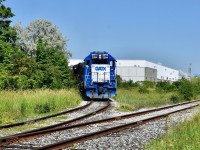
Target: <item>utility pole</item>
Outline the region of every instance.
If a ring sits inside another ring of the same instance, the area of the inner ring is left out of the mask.
[[[192,64],[189,65],[188,73],[190,80],[192,76]]]

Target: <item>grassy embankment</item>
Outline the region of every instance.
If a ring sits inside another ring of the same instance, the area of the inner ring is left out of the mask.
[[[150,143],[147,145],[146,149],[151,150],[161,150],[159,149],[168,150],[199,150],[200,148],[200,113],[196,114],[191,120],[177,125],[172,129],[173,130],[167,133],[169,134],[165,134],[162,138],[154,140]]]
[[[190,121],[179,124],[174,127],[172,131],[168,132],[165,136],[160,139],[157,139],[153,141],[149,144],[147,145],[146,149],[153,150],[158,150],[162,149],[169,150],[173,149],[176,150],[183,150],[181,149],[190,150],[195,150],[200,149],[200,113],[199,113]],[[122,89],[118,89],[118,94],[116,98],[115,98],[120,104],[120,105],[117,110],[125,111],[130,110],[134,110],[146,107],[152,107],[164,105],[169,104],[171,104],[175,102],[180,102],[184,100],[182,100],[174,101],[172,97],[179,94],[175,91],[171,92],[159,92],[154,89],[149,89],[149,93],[140,93],[138,88],[134,88],[126,89],[120,88]],[[199,96],[197,96],[198,100]]]
[[[0,91],[0,125],[20,121],[24,119],[25,118],[30,118],[42,116],[47,115],[47,114],[56,112],[70,108],[75,107],[81,102],[81,98],[76,90],[72,89],[53,90],[49,90],[47,89],[45,90],[36,90],[14,91]]]
[[[80,103],[81,99],[78,93],[75,89],[51,90],[41,90],[36,90],[14,91],[0,91],[0,125],[20,121],[26,118],[32,118],[47,115],[47,114],[57,112],[68,108],[75,107]],[[148,92],[144,93],[139,92],[139,88],[127,88],[129,89],[122,88],[118,88],[117,91],[118,95],[114,99],[121,104],[117,109],[121,111],[131,111],[147,107],[154,107],[173,103],[175,102],[170,98],[178,93],[174,92],[159,92],[154,88],[148,88]]]
[[[136,110],[141,108],[150,107],[155,107],[174,103],[171,99],[172,96],[178,94],[175,92],[159,92],[152,88],[153,89],[147,89],[150,91],[147,93],[140,93],[138,88],[132,88],[128,89],[121,88],[117,89],[117,96],[115,97],[116,101],[120,103],[120,105],[118,108],[118,110],[123,111],[129,111]]]

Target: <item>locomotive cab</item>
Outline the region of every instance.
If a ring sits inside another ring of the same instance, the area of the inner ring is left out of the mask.
[[[116,75],[115,71],[116,67],[116,61],[112,56],[105,52],[92,52],[89,56],[85,58],[84,63],[84,73],[83,78],[85,94],[87,97],[95,99],[96,98],[103,99],[107,99],[112,97],[116,95]]]

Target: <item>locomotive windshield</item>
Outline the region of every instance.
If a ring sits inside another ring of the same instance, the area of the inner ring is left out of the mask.
[[[92,62],[92,64],[108,64],[108,60],[106,59],[98,60],[100,59],[93,59]]]

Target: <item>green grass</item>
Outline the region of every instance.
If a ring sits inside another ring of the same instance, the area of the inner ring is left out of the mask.
[[[198,113],[192,120],[188,121],[185,122],[175,126],[170,133],[167,134],[160,139],[154,140],[150,143],[147,145],[146,149],[149,150],[189,150],[199,150],[200,148],[200,113]]]
[[[42,116],[64,110],[70,108],[75,107],[81,102],[81,98],[78,93],[79,92],[74,89],[68,89],[54,90],[45,89],[41,90],[36,90],[14,91],[0,91],[0,125],[21,121],[25,118],[32,118]]]
[[[154,89],[147,89],[150,91],[147,93],[140,93],[138,92],[138,88],[133,88],[127,89],[119,88],[121,89],[117,89],[117,92],[116,101],[120,103],[118,110],[123,111],[129,111],[136,110],[142,108],[151,107],[155,107],[168,104],[172,104],[173,103],[170,99],[172,95],[177,94],[173,92],[168,93],[160,92],[158,92]]]

